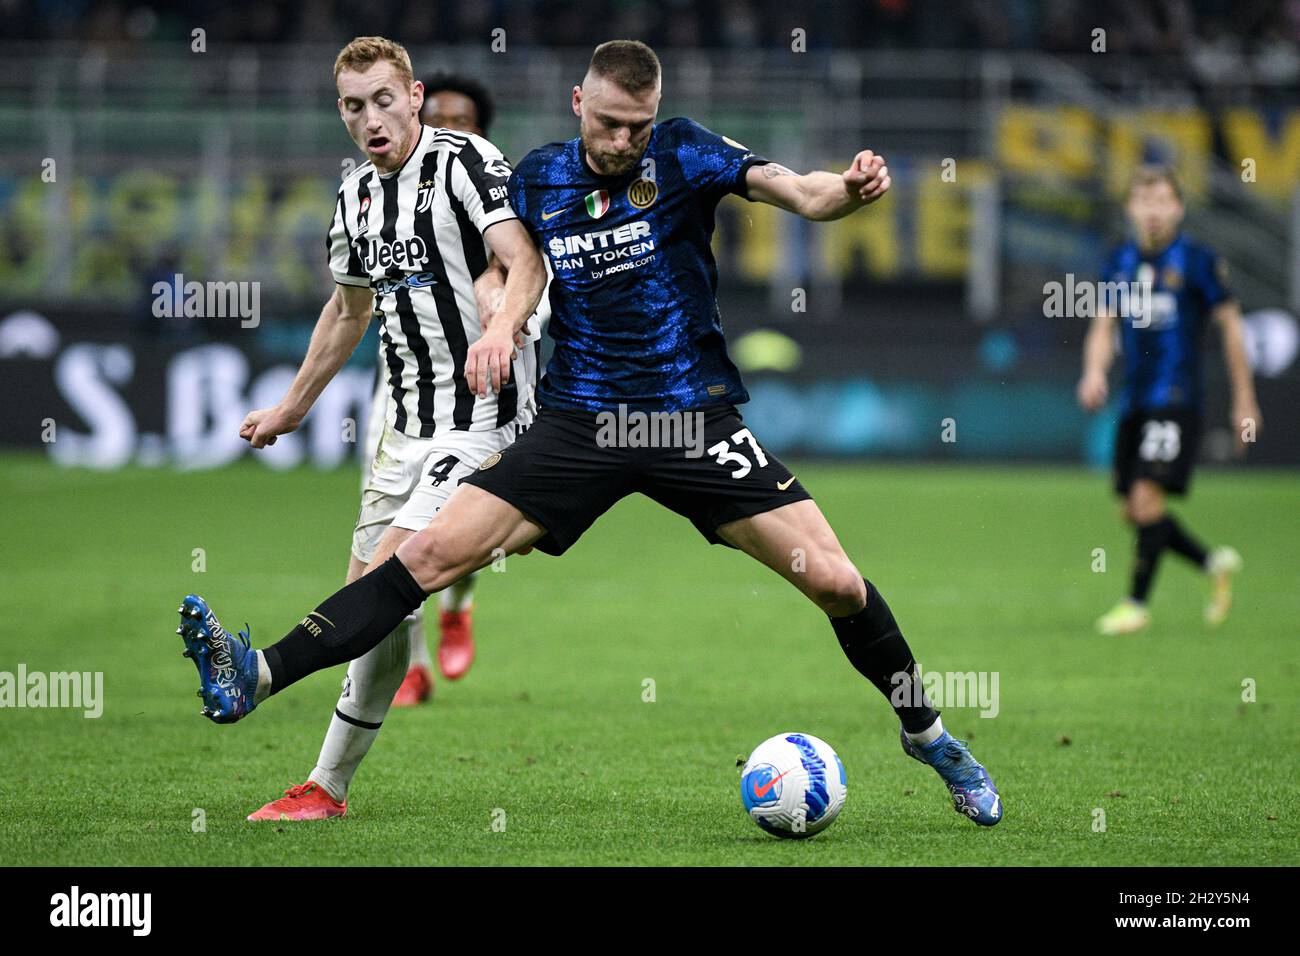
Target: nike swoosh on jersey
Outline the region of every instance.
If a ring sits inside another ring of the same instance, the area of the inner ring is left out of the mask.
[[[541,213],[541,217],[542,221],[546,221],[557,216],[571,208],[571,206],[567,206],[549,213],[544,210]]]
[[[792,476],[784,482],[777,482],[777,488],[782,491],[787,490],[795,480],[795,476]]]

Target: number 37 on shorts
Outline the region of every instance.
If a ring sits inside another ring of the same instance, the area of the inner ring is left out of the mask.
[[[765,468],[768,464],[768,458],[754,437],[749,428],[745,427],[740,429],[730,436],[729,440],[720,441],[707,448],[707,454],[713,457],[717,464],[732,468],[730,478],[741,479],[749,475],[756,463],[758,467]]]

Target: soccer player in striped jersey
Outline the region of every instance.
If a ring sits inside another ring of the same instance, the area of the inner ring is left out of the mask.
[[[1167,509],[1166,496],[1186,494],[1198,449],[1202,415],[1202,340],[1210,320],[1219,327],[1232,391],[1230,418],[1240,452],[1245,450],[1244,436],[1256,432],[1262,424],[1245,347],[1240,308],[1228,285],[1226,265],[1218,255],[1180,231],[1184,210],[1179,182],[1171,169],[1156,166],[1139,168],[1129,187],[1126,209],[1134,237],[1111,252],[1102,270],[1102,282],[1150,288],[1150,301],[1140,314],[1118,315],[1115,306],[1099,309],[1085,338],[1083,375],[1077,388],[1082,407],[1094,412],[1104,405],[1108,396],[1107,375],[1114,358],[1117,326],[1124,356],[1124,380],[1120,403],[1121,418],[1114,454],[1114,488],[1136,537],[1136,556],[1129,595],[1095,622],[1098,632],[1109,635],[1134,633],[1150,626],[1147,603],[1160,557],[1168,549],[1183,557],[1210,579],[1211,595],[1203,616],[1210,627],[1222,623],[1231,607],[1231,578],[1242,566],[1237,551],[1225,546],[1207,550]]]
[[[848,558],[822,511],[788,468],[743,424],[736,406],[749,397],[726,348],[716,296],[717,270],[710,248],[716,204],[729,192],[819,222],[855,214],[885,195],[891,183],[885,161],[868,149],[858,153],[843,172],[795,173],[684,117],[657,123],[662,71],[653,50],[637,41],[612,41],[596,47],[583,82],[570,96],[580,135],[533,150],[510,178],[511,205],[548,255],[552,269],[550,334],[556,349],[538,390],[540,412],[527,433],[465,480],[426,529],[405,540],[392,557],[323,602],[278,643],[258,650],[229,637],[203,599],[190,594],[181,607],[182,636],[196,659],[210,719],[227,724],[308,674],[366,652],[426,597],[493,559],[532,546],[554,556],[566,551],[603,513],[629,494],[641,493],[691,521],[707,542],[738,548],[786,580],[825,616],[849,663],[880,692],[895,713],[903,752],[933,769],[947,787],[952,807],[978,825],[993,826],[1002,819],[1001,795],[965,743],[952,737],[922,689],[914,657],[885,599]],[[497,351],[508,348],[512,332],[502,310],[483,335]],[[638,413],[637,438],[610,422]],[[660,429],[659,441],[643,441],[646,418]],[[467,375],[480,390],[489,386],[479,369]]]
[[[348,581],[358,580],[371,562],[385,560],[406,537],[426,527],[458,483],[513,441],[533,420],[537,352],[524,337],[545,281],[545,268],[535,246],[508,203],[509,165],[496,147],[478,135],[420,124],[423,84],[414,81],[406,50],[391,41],[370,37],[356,39],[339,54],[335,67],[341,117],[368,159],[342,182],[326,244],[336,291],[323,310],[302,367],[280,404],[248,414],[240,433],[257,449],[297,427],[321,391],[354,350],[373,315],[381,322],[383,413],[353,538]],[[352,662],[317,764],[307,781],[252,815],[253,819],[314,818],[343,814],[350,780],[372,743],[409,665],[410,616],[383,641]],[[497,318],[520,332],[496,349],[484,337],[473,283],[487,268],[489,251],[506,271]],[[466,367],[491,378],[499,389],[476,392],[466,380]]]
[[[492,99],[485,87],[470,78],[441,73],[425,79],[421,120],[425,125],[488,138],[494,110]],[[475,651],[472,627],[473,586],[479,572],[474,572],[440,594],[438,664],[444,676],[453,680],[463,677],[472,663]],[[434,687],[433,664],[425,634],[423,607],[411,616],[408,625],[411,657],[407,672],[393,699],[394,707],[414,706],[431,698]],[[389,389],[382,373],[378,379],[369,417],[363,456],[362,493],[368,488],[371,476],[370,465],[378,451],[386,420]],[[481,319],[486,319],[491,300],[501,290],[502,282],[496,269],[484,269],[474,285]],[[379,349],[379,368],[385,367],[385,349],[381,341]]]

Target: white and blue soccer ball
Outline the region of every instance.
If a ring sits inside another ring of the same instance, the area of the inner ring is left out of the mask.
[[[743,804],[750,817],[760,828],[777,837],[798,839],[812,836],[828,827],[842,810],[846,796],[846,776],[844,766],[835,751],[821,739],[808,734],[791,732],[777,735],[763,742],[751,754],[741,774],[741,793]]]

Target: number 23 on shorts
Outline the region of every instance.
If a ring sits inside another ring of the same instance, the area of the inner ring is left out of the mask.
[[[1143,424],[1143,436],[1139,451],[1140,458],[1145,461],[1169,462],[1178,458],[1181,450],[1181,430],[1177,421],[1169,421],[1149,420]]]

